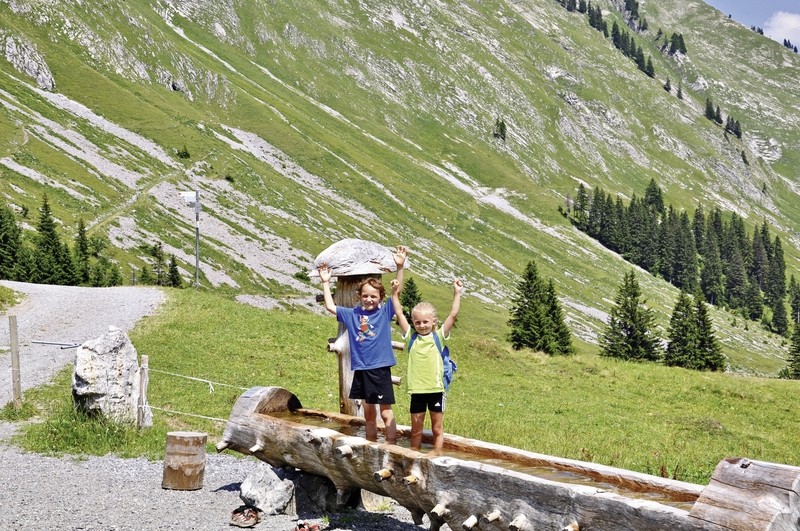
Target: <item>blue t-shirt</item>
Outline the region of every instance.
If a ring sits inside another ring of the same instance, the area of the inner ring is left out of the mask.
[[[390,324],[395,314],[393,304],[380,304],[376,310],[366,311],[359,306],[352,308],[337,306],[336,311],[337,320],[343,323],[347,329],[349,336],[351,363],[351,370],[363,370],[395,366],[396,361],[392,346]]]

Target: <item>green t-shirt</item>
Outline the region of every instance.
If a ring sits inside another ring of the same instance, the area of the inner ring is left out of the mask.
[[[432,393],[445,391],[443,377],[444,370],[442,357],[433,337],[434,333],[438,334],[443,349],[445,346],[445,337],[438,331],[427,335],[417,335],[408,354],[408,368],[406,377],[408,394]],[[406,339],[406,349],[408,352],[408,343],[415,332],[411,328]]]

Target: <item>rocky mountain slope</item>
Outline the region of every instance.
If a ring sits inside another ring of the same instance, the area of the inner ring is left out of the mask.
[[[666,201],[683,210],[717,207],[743,215],[750,229],[765,219],[784,243],[788,272],[800,272],[800,201],[800,142],[795,135],[800,111],[791,95],[800,81],[800,56],[739,25],[699,0],[640,2],[649,29],[634,35],[655,66],[655,79],[645,75],[579,14],[549,0],[441,3],[422,1],[299,2],[146,0],[93,2],[3,0],[0,4],[0,41],[5,59],[0,61],[0,192],[30,229],[45,191],[66,234],[72,236],[81,217],[95,234],[107,236],[128,279],[148,261],[144,247],[158,241],[177,258],[187,279],[194,277],[194,211],[177,192],[200,190],[201,283],[257,302],[290,298],[304,305],[319,288],[302,275],[318,253],[339,239],[353,237],[412,248],[412,270],[428,298],[447,297],[447,280],[464,277],[474,309],[489,334],[503,330],[515,282],[527,261],[535,258],[542,274],[554,278],[574,333],[594,344],[622,275],[630,266],[577,231],[557,211],[580,183],[620,194],[623,199],[642,194],[651,177],[663,188]],[[721,310],[713,315],[735,367],[756,356],[760,370],[773,373],[783,365],[782,341],[752,326],[745,330]],[[643,271],[639,278],[664,327],[677,292]],[[739,140],[702,116],[707,97],[743,124],[744,136]],[[688,53],[671,56],[659,50],[662,38],[677,31],[685,37]],[[605,20],[627,28],[623,2],[599,1]],[[500,120],[506,125],[505,140],[493,134]]]

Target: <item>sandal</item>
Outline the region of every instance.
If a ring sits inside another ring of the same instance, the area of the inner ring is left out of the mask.
[[[230,524],[231,525],[243,528],[251,528],[260,522],[260,515],[258,509],[247,506],[240,506],[231,513]]]

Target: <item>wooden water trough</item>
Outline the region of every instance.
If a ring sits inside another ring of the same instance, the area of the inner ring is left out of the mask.
[[[241,395],[234,406],[218,450],[229,449],[254,456],[274,466],[289,466],[330,479],[343,499],[345,494],[359,488],[392,498],[410,511],[417,525],[427,513],[432,531],[436,531],[445,523],[450,529],[608,531],[686,530],[787,531],[800,529],[800,467],[736,458],[720,461],[708,487],[601,465],[549,456],[446,434],[443,455],[437,456],[403,447],[403,440],[409,437],[409,429],[398,426],[398,445],[370,442],[363,438],[364,418],[303,408],[297,396],[280,387],[253,387]]]

